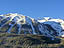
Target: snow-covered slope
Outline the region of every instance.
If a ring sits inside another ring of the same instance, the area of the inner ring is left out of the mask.
[[[60,19],[54,19],[48,18],[50,17],[40,20],[35,20],[35,19],[28,16],[25,16],[20,14],[14,13],[16,14],[9,13],[11,14],[0,15],[0,32],[5,32],[19,34],[34,34],[39,35],[37,34],[42,35],[44,35],[50,37],[61,36],[64,31],[64,21]]]
[[[57,33],[58,31],[58,36],[60,36],[64,35],[64,20],[62,19],[55,19],[47,17],[43,18],[45,19],[38,20],[38,22],[50,25],[54,30],[56,30]]]

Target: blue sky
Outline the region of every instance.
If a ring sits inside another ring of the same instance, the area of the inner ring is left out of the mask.
[[[0,14],[14,13],[18,13],[22,14],[33,17],[33,18],[42,17],[49,17],[47,16],[57,18],[63,18],[64,20],[64,0],[0,0]]]

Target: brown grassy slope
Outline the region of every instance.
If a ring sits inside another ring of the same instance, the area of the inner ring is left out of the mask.
[[[29,47],[35,48],[48,47],[64,47],[64,40],[59,40],[61,39],[55,38],[55,40],[54,41],[50,40],[52,39],[44,36],[38,35],[34,35],[26,34],[28,35],[21,34],[17,35],[19,34],[12,34],[4,33],[0,33],[0,48],[25,48],[23,47],[28,48],[28,47],[31,48]]]

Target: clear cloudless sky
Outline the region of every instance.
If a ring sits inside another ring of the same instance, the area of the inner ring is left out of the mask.
[[[26,15],[34,18],[41,17],[47,17],[50,16],[48,17],[59,18],[63,18],[64,20],[64,0],[0,0],[0,14],[14,13],[18,13]]]

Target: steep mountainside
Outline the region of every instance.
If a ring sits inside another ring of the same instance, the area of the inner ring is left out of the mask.
[[[28,16],[25,16],[20,14],[14,13],[16,14],[9,13],[11,14],[1,15],[0,16],[0,32],[5,32],[19,34],[31,34],[40,35],[44,35],[49,37],[62,36],[64,31],[64,21],[61,19],[54,19],[46,18],[39,20],[35,20],[35,19]]]

